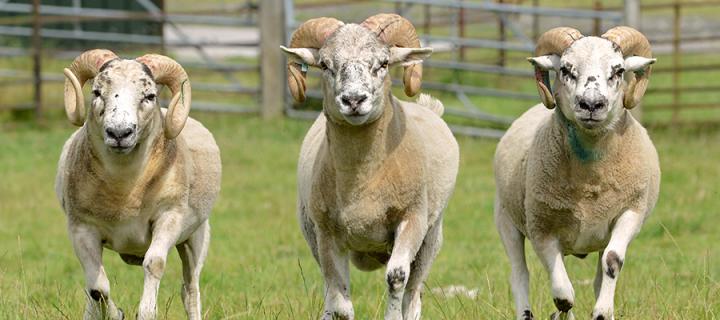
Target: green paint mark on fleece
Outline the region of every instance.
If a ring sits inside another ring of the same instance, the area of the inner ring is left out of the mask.
[[[579,136],[578,135],[576,126],[572,123],[564,116],[560,110],[558,110],[559,116],[561,120],[566,127],[568,132],[568,142],[573,153],[580,160],[585,163],[599,160],[602,155],[599,151],[584,146]]]

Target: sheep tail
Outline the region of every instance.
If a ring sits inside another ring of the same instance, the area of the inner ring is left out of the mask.
[[[416,102],[419,104],[428,108],[441,117],[444,112],[444,107],[442,103],[438,100],[427,94],[420,94]]]

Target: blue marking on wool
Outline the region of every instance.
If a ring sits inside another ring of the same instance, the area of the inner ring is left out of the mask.
[[[602,155],[599,151],[584,146],[577,132],[577,128],[558,110],[560,117],[565,125],[567,129],[568,133],[568,142],[573,153],[581,162],[585,163],[599,160]]]

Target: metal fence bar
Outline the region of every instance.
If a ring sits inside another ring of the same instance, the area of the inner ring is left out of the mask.
[[[158,16],[152,13],[147,14],[113,9],[105,9],[83,8],[78,9],[71,7],[48,5],[40,5],[40,13],[43,15],[74,16],[102,18],[131,19],[137,19],[152,20],[160,22],[197,24],[225,25],[228,26],[244,26],[249,25],[234,17],[224,17],[220,15],[198,15],[176,14],[167,14],[163,16]],[[0,7],[0,11],[6,12],[32,14],[32,4],[10,3],[6,3],[4,6]]]
[[[512,91],[502,90],[491,88],[478,87],[448,83],[428,82],[423,82],[423,87],[426,89],[440,90],[454,92],[461,92],[471,94],[495,97],[500,97],[524,100],[537,100],[536,94],[522,93]],[[393,80],[393,83],[397,85],[402,83],[398,80]]]
[[[118,42],[138,44],[147,44],[158,45],[162,43],[162,37],[156,36],[149,36],[141,35],[106,32],[83,31],[77,32],[73,30],[67,30],[42,28],[41,32],[44,38],[84,40],[114,42]],[[32,37],[32,28],[26,27],[18,27],[0,26],[0,35]]]
[[[470,38],[466,38],[451,36],[423,35],[418,36],[426,42],[450,42],[458,46],[504,50],[508,50],[526,52],[530,52],[534,51],[534,44],[522,43],[509,43],[504,41]]]
[[[462,8],[467,9],[487,11],[497,13],[512,13],[574,18],[578,18],[591,19],[596,18],[617,21],[623,20],[623,13],[614,11],[599,11],[579,9],[568,9],[562,8],[540,7],[525,6],[510,4],[501,4],[490,2],[463,2],[440,0],[384,0],[388,2],[401,3],[409,3],[425,5],[430,5],[457,9]]]
[[[473,72],[500,74],[508,76],[529,77],[535,76],[531,70],[504,67],[493,65],[480,64],[464,62],[459,62],[444,60],[429,60],[423,63],[423,65],[430,68],[451,69]]]

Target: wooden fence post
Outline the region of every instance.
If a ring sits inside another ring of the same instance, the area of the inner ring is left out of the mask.
[[[34,115],[36,120],[40,120],[42,117],[42,77],[41,73],[42,69],[41,62],[42,64],[42,39],[41,30],[42,26],[40,12],[39,13],[40,0],[33,0],[32,5],[33,22],[32,35],[32,47],[33,69],[34,91]]]
[[[640,18],[640,0],[624,0],[624,22],[626,26],[632,27],[639,30]],[[640,122],[642,122],[642,117],[643,113],[642,107],[642,103],[641,103],[631,110],[631,114],[635,117],[634,118]]]
[[[283,55],[279,47],[285,44],[285,33],[284,0],[264,0],[259,2],[260,37],[261,82],[261,114],[263,118],[268,119],[277,118],[283,114],[286,92],[286,80]]]

